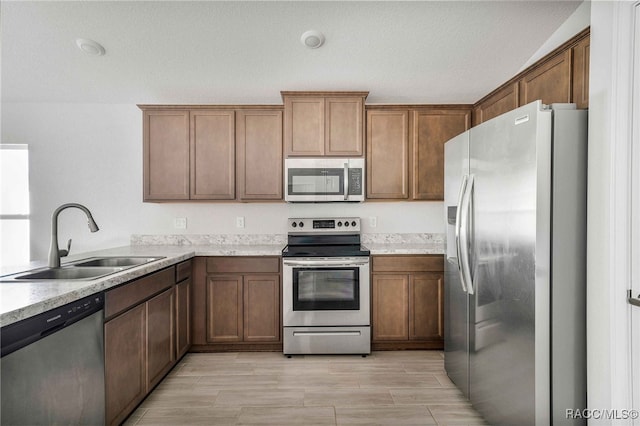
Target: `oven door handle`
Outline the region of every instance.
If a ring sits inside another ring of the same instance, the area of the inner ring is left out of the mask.
[[[301,266],[316,267],[349,266],[359,266],[366,265],[370,262],[367,257],[365,260],[358,259],[348,260],[350,259],[334,260],[325,260],[327,259],[319,260],[283,260],[283,264],[287,266]]]

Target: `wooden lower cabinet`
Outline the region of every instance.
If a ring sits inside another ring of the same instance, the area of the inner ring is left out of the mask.
[[[207,277],[207,339],[208,343],[225,342],[278,342],[280,338],[280,275],[237,275],[221,276],[215,275]]]
[[[106,292],[105,300],[104,348],[105,352],[106,424],[121,424],[176,363],[176,295],[174,282],[175,268],[171,267]]]
[[[147,316],[147,390],[151,390],[171,369],[176,358],[175,347],[175,289],[171,288],[156,296],[145,303]]]
[[[191,295],[191,278],[188,278],[176,285],[176,359],[180,359],[188,350],[191,344],[190,318],[191,308],[190,310]]]
[[[444,344],[443,319],[443,264],[441,255],[417,255],[415,256],[374,256],[372,272],[372,345],[374,350],[395,349],[442,349]]]
[[[106,323],[104,328],[105,352],[106,416],[106,424],[120,424],[146,395],[146,306],[142,304]]]
[[[282,350],[282,340],[281,331],[282,323],[281,300],[282,294],[280,268],[281,259],[277,256],[231,256],[227,257],[199,257],[195,259],[192,291],[192,342],[191,351],[207,352],[216,351],[249,351],[253,350],[274,351]]]

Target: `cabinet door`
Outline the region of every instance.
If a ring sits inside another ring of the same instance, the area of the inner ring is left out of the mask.
[[[420,110],[412,112],[412,143],[413,149],[412,198],[418,200],[444,200],[444,143],[468,129],[471,123],[471,110]]]
[[[191,278],[187,278],[176,285],[176,353],[177,359],[183,356],[188,350],[191,344],[190,323],[190,317],[191,311],[190,304]]]
[[[283,182],[282,173],[283,169],[282,138],[282,111],[271,111],[245,110],[237,112],[236,119],[237,159],[237,184],[239,200],[254,200],[269,199],[278,200],[283,198]]]
[[[325,109],[323,97],[286,97],[284,109],[285,113],[284,120],[284,138],[287,156],[319,156],[324,155],[325,133]]]
[[[409,134],[408,130],[409,114],[407,110],[395,111],[369,110],[367,114],[367,143],[366,147],[367,155],[367,198],[374,199],[407,199],[409,195],[408,181],[409,163]]]
[[[408,275],[394,275],[372,274],[372,341],[408,340]]]
[[[360,97],[353,98],[325,98],[325,147],[324,154],[328,156],[362,156],[363,152],[364,110],[364,100]]]
[[[234,110],[193,110],[191,114],[191,171],[190,175],[191,183],[190,198],[195,199],[205,199],[214,200],[235,198],[235,137]]]
[[[244,278],[244,341],[261,342],[277,342],[280,340],[281,316],[280,299],[281,301],[280,280],[279,275],[246,275]]]
[[[409,340],[441,340],[444,338],[443,323],[443,274],[431,273],[415,274],[410,275],[409,294]]]
[[[238,342],[243,340],[243,280],[241,275],[223,275],[219,276],[207,276],[207,342]]]
[[[147,391],[151,390],[164,376],[171,369],[175,356],[175,291],[173,287],[145,302],[147,313]]]
[[[506,87],[505,87],[481,102],[474,110],[473,124],[477,125],[489,120],[502,114],[517,108],[519,105],[519,83],[516,82]]]
[[[590,37],[586,37],[573,47],[573,97],[572,102],[576,103],[578,109],[587,109],[589,105],[589,74],[590,52]]]
[[[544,63],[528,72],[520,80],[520,106],[525,105],[540,98],[544,104],[559,103],[566,103],[571,102],[571,49],[560,53]]]
[[[104,327],[105,351],[106,418],[106,424],[120,424],[144,397],[146,393],[146,306],[142,304],[107,322]]]
[[[177,111],[144,111],[143,116],[143,145],[144,157],[143,161],[144,175],[144,201],[169,200],[180,200],[189,198],[189,111]]]

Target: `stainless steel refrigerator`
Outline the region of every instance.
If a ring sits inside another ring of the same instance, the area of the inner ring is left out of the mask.
[[[550,107],[536,101],[483,123],[447,142],[445,146],[445,216],[447,228],[445,274],[445,367],[448,375],[491,425],[539,425],[582,424],[585,420],[569,418],[567,410],[585,409],[586,403],[586,202],[587,112],[568,104],[557,104]]]

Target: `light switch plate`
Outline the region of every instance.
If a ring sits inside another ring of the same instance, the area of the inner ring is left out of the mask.
[[[373,228],[377,227],[377,217],[373,216],[374,217],[369,217],[369,225],[372,229]]]

